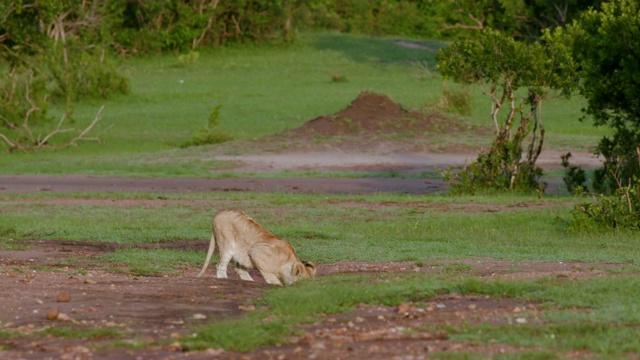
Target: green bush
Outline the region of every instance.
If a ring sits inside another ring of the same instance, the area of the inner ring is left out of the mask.
[[[469,86],[465,86],[458,88],[450,88],[446,82],[443,85],[443,96],[440,102],[439,106],[442,110],[455,113],[466,116],[471,116],[471,98],[469,88]]]
[[[627,186],[621,186],[612,195],[599,195],[593,202],[577,204],[574,208],[571,213],[573,219],[568,229],[570,231],[590,231],[608,229],[617,229],[640,230],[640,181],[637,177],[633,177],[629,182]]]
[[[561,157],[561,164],[565,169],[566,173],[563,179],[568,191],[572,193],[580,191],[585,188],[586,179],[586,173],[580,166],[570,165],[569,160],[571,156],[571,152],[569,152],[562,156]]]
[[[36,63],[41,64],[43,71],[48,78],[51,95],[56,99],[64,99],[70,103],[83,98],[107,98],[116,93],[126,94],[130,90],[129,81],[126,75],[119,71],[114,61],[109,57],[108,53],[104,48],[86,45],[78,41],[69,41],[65,44],[59,44],[55,46],[42,56],[42,59],[36,58]]]
[[[510,141],[500,144],[494,143],[490,151],[479,154],[476,161],[467,166],[448,169],[443,172],[444,181],[450,186],[450,192],[456,195],[467,194],[473,195],[479,193],[514,191],[519,192],[531,192],[535,190],[542,191],[546,184],[540,181],[543,172],[539,167],[529,168],[530,164],[525,162],[517,163],[522,156],[522,149],[517,145],[517,141]],[[511,164],[518,164],[514,167],[508,166]]]

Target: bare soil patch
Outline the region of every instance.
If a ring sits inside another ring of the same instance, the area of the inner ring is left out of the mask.
[[[251,353],[233,353],[214,349],[203,352],[183,352],[181,343],[201,324],[239,315],[252,309],[250,305],[268,286],[257,272],[252,272],[255,282],[240,281],[232,270],[228,280],[216,279],[211,272],[206,277],[196,278],[198,267],[185,267],[180,275],[160,277],[134,277],[117,272],[117,267],[94,261],[94,257],[121,247],[112,244],[56,241],[36,241],[25,251],[0,251],[0,300],[4,307],[0,315],[0,359],[210,359],[215,359],[373,358],[377,359],[412,356],[428,358],[429,354],[445,351],[463,352],[472,351],[489,355],[523,350],[502,345],[478,346],[450,340],[446,334],[435,330],[443,325],[454,326],[466,323],[510,324],[519,321],[537,321],[537,304],[514,300],[452,294],[394,307],[362,305],[350,313],[326,316],[316,323],[300,327],[302,335],[292,339],[288,345],[260,349]],[[346,273],[398,273],[421,272],[439,273],[463,264],[465,271],[483,278],[533,278],[551,276],[573,279],[608,276],[607,270],[618,266],[607,264],[568,263],[515,263],[482,259],[466,259],[457,261],[440,261],[418,266],[414,263],[376,263],[348,262],[319,265],[319,276]],[[196,249],[205,253],[206,241],[175,241],[157,246],[175,249]],[[48,336],[45,329],[58,329],[68,327],[86,332],[88,338]],[[145,344],[144,348],[107,346],[117,341],[133,344]],[[57,320],[47,320],[47,316],[53,309],[61,313]],[[67,295],[70,300],[59,302],[60,294]]]

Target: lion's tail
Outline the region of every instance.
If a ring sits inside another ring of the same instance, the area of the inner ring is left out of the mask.
[[[216,243],[215,233],[213,230],[207,254],[205,262],[201,271],[197,276],[197,277],[201,277],[205,272],[210,262],[214,252]]]

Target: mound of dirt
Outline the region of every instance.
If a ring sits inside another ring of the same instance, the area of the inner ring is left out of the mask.
[[[411,111],[404,108],[386,95],[364,91],[346,108],[334,114],[317,117],[308,121],[300,127],[287,132],[288,136],[301,136],[305,137],[314,136],[358,135],[369,134],[407,134],[414,133],[421,136],[424,132],[446,132],[461,131],[464,127],[450,119],[446,119],[435,114],[429,114],[418,111]]]

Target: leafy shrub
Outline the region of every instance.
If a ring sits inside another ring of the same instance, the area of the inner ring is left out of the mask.
[[[568,229],[570,231],[589,231],[607,229],[619,229],[640,230],[640,181],[637,177],[633,177],[626,186],[619,187],[612,195],[599,195],[595,201],[588,203],[582,203],[575,206],[571,213],[573,220]]]
[[[564,155],[560,157],[562,160],[561,164],[566,169],[566,173],[563,179],[568,191],[572,193],[577,192],[581,189],[584,189],[586,181],[587,180],[585,171],[581,167],[569,164],[569,159],[571,155],[570,151]]]
[[[48,105],[47,100],[48,93],[46,88],[47,82],[45,78],[34,73],[34,71],[18,65],[9,71],[0,74],[0,119],[2,123],[1,127],[8,129],[17,129],[24,121],[26,117],[30,123],[35,124],[48,119],[47,114]]]
[[[519,163],[515,160],[522,157],[522,149],[511,141],[503,144],[493,144],[490,151],[479,154],[476,161],[461,168],[450,168],[443,172],[443,176],[453,194],[475,194],[479,192],[498,192],[511,191],[530,192],[534,190],[544,190],[545,184],[539,181],[543,171],[538,167],[528,169],[529,164],[524,162]],[[514,167],[509,164],[516,164]]]
[[[56,99],[65,99],[69,104],[82,98],[107,98],[116,93],[127,94],[130,88],[128,78],[119,71],[115,63],[108,55],[106,50],[91,46],[87,46],[80,42],[69,41],[65,44],[59,44],[55,46],[48,52],[42,56],[42,60],[36,59],[50,79],[51,95]]]
[[[199,59],[199,52],[195,51],[191,51],[187,53],[179,55],[178,58],[178,63],[182,66],[184,66],[197,63]]]
[[[458,89],[450,89],[446,82],[445,82],[443,86],[443,96],[440,102],[439,106],[442,110],[456,113],[462,115],[468,116],[471,115],[471,99],[469,90],[469,86],[464,86]]]
[[[232,136],[217,129],[219,125],[220,110],[223,105],[219,104],[214,109],[209,116],[206,127],[198,132],[188,141],[179,146],[183,148],[194,146],[207,145],[220,143],[232,140]]]

